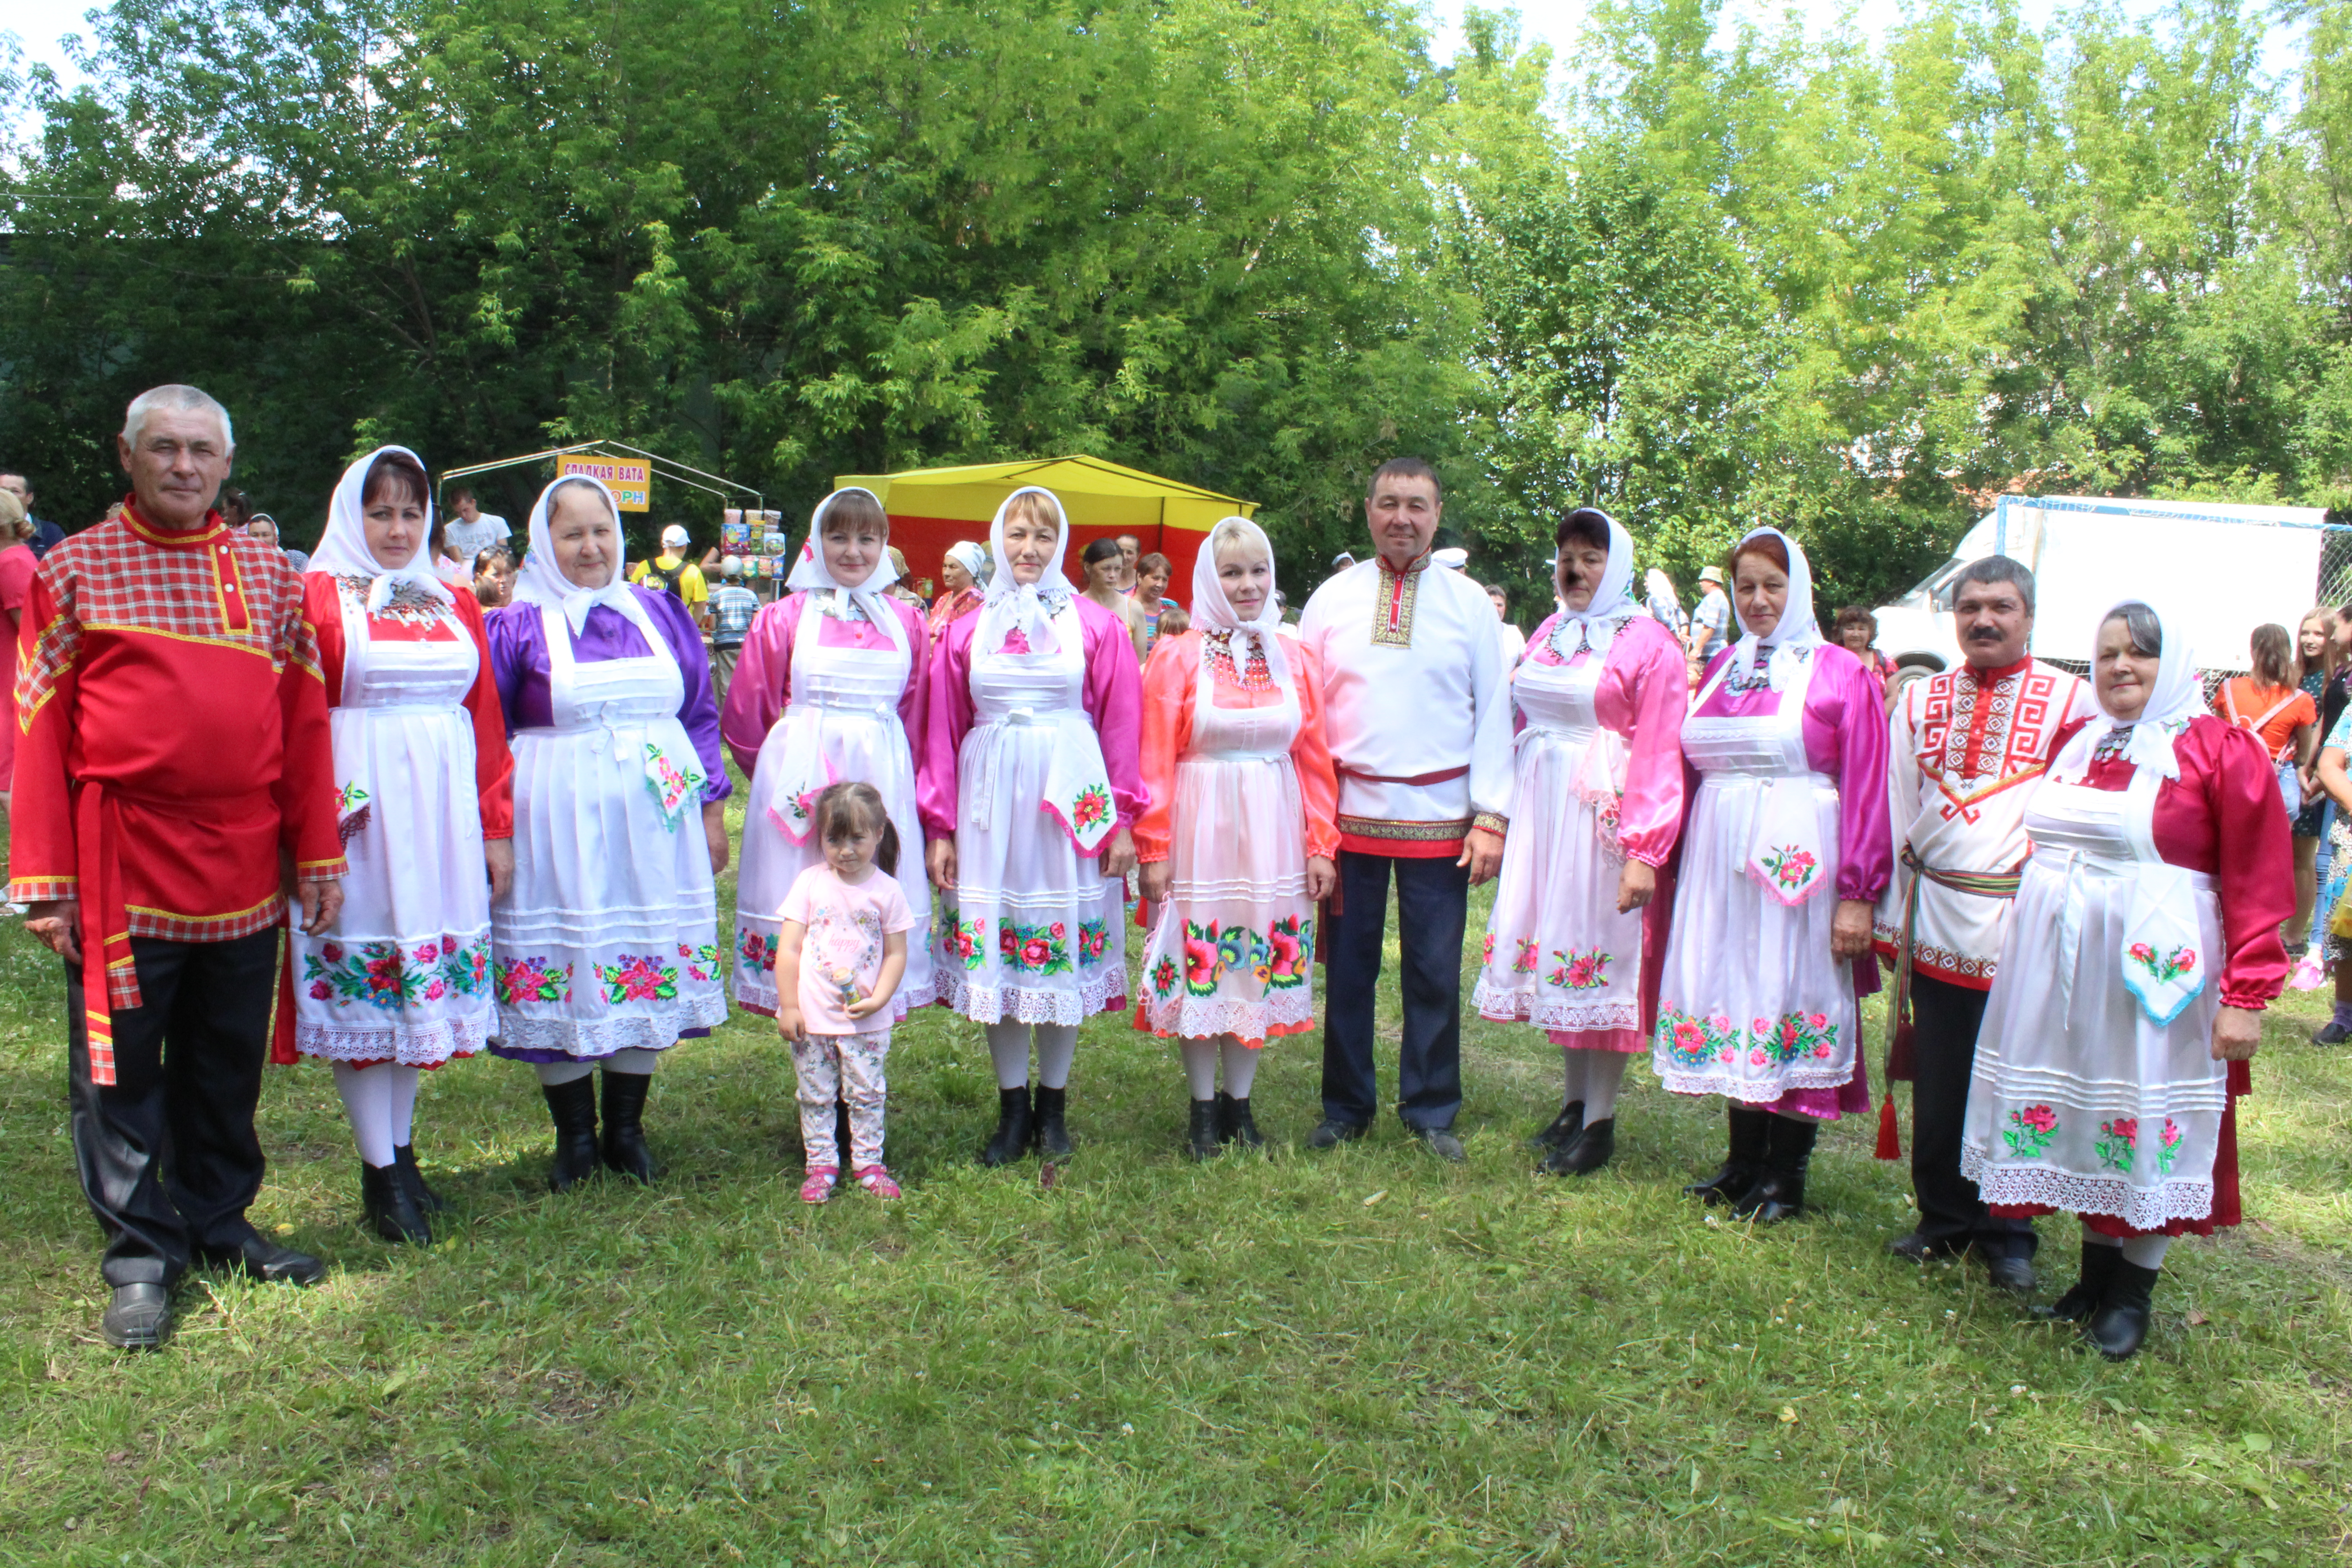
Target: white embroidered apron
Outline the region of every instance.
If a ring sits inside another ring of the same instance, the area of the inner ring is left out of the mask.
[[[1833,957],[1831,943],[1837,900],[1812,896],[1837,882],[1841,808],[1835,779],[1811,770],[1802,736],[1805,699],[1818,659],[1807,657],[1802,678],[1780,692],[1775,713],[1748,718],[1698,716],[1716,683],[1703,690],[1681,732],[1684,755],[1703,775],[1685,830],[1673,926],[1664,959],[1652,1061],[1667,1088],[1680,1093],[1719,1093],[1752,1104],[1770,1104],[1794,1089],[1840,1088],[1854,1076],[1858,1015],[1850,961]],[[1725,659],[1715,679],[1724,679],[1733,660]]]
[[[1979,1038],[1964,1131],[1961,1167],[1990,1205],[2041,1205],[2072,1213],[2112,1215],[2142,1231],[2211,1215],[2215,1143],[2227,1101],[2226,1064],[2210,1059],[2211,1027],[2221,1002],[2213,973],[2223,954],[2219,905],[2210,877],[2162,862],[2153,841],[2153,815],[2161,775],[2143,764],[2123,792],[2047,779],[2036,793],[2024,819],[2035,849],[2025,868]]]
[[[510,896],[492,908],[501,1047],[593,1059],[624,1048],[667,1049],[685,1030],[712,1028],[726,1017],[712,874],[700,816],[702,766],[677,712],[685,690],[681,671],[658,630],[640,626],[652,653],[583,665],[575,661],[571,633],[559,608],[542,605],[541,617],[550,660],[551,725],[519,730],[514,736],[517,868]]]

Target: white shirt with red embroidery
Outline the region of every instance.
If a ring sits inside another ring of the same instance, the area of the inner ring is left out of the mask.
[[[1967,665],[1909,684],[1890,718],[1888,784],[1897,865],[1874,913],[1874,938],[1883,953],[1894,956],[1914,875],[1905,855],[1937,871],[1984,875],[2014,872],[2031,853],[2023,820],[2026,806],[2062,741],[2097,711],[2090,685],[2067,672],[2029,658],[1998,670],[1981,672]],[[1949,889],[1927,879],[1920,886],[1911,958],[1916,972],[1971,989],[1990,989],[2012,900]]]

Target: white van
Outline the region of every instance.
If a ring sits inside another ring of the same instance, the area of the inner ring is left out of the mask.
[[[2037,657],[2083,670],[2091,659],[2096,616],[2124,596],[2149,596],[2188,626],[2202,668],[2243,671],[2250,664],[2250,633],[2267,621],[2293,629],[2315,603],[2341,604],[2352,591],[2352,528],[2326,523],[2324,509],[2121,499],[2003,497],[1962,539],[1951,559],[1895,603],[1877,608],[1878,649],[1891,661],[1941,670],[1963,661],[1950,613],[1959,572],[1967,563],[1997,553],[2022,561],[2035,574],[2037,605],[2032,651]]]

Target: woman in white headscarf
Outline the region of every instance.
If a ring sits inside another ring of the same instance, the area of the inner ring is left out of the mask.
[[[1712,659],[1680,733],[1691,795],[1681,843],[1674,918],[1663,965],[1653,1050],[1653,1067],[1672,1091],[1727,1098],[1730,1152],[1721,1170],[1685,1190],[1748,1218],[1776,1222],[1801,1212],[1805,1174],[1820,1123],[1871,1108],[1859,1037],[1858,988],[1875,989],[1876,969],[1868,957],[1872,908],[1893,869],[1886,777],[1888,728],[1871,679],[1853,653],[1822,638],[1815,618],[1809,565],[1801,546],[1778,530],[1759,527],[1742,538],[1727,561],[1739,638]]]
[[[433,517],[426,472],[414,452],[388,446],[351,465],[334,491],[325,534],[304,578],[306,616],[315,625],[331,716],[341,830],[349,864],[344,904],[333,926],[313,936],[292,925],[289,958],[295,992],[294,1046],[299,1054],[331,1062],[361,1159],[364,1224],[388,1241],[429,1242],[429,1214],[442,1205],[425,1184],[413,1151],[412,1122],[420,1071],[481,1050],[497,1025],[489,976],[491,894],[504,891],[513,870],[511,766],[481,613],[469,591],[442,584],[426,552]]]
[[[671,595],[625,583],[616,503],[600,480],[569,475],[542,490],[530,518],[529,548],[509,605],[488,617],[493,664],[515,755],[516,870],[512,893],[493,904],[500,1031],[493,1053],[535,1065],[557,1133],[551,1187],[561,1192],[604,1166],[642,1182],[659,1174],[642,1133],[642,1114],[658,1055],[681,1038],[705,1035],[727,1016],[722,953],[718,942],[714,879],[729,858],[723,802],[730,792],[705,647],[686,607]],[[603,1133],[600,1144],[593,1071],[603,1067]]]
[[[943,555],[940,579],[941,588],[929,608],[927,619],[929,642],[935,646],[953,623],[980,609],[989,570],[988,559],[982,545],[966,540],[950,546]]]
[[[1026,486],[1006,499],[992,522],[992,573],[982,610],[953,624],[934,653],[919,795],[931,878],[945,898],[937,963],[942,1001],[986,1027],[1000,1089],[1000,1121],[981,1158],[989,1166],[1018,1159],[1033,1145],[1048,1161],[1069,1154],[1066,1094],[1079,1025],[1088,1015],[1127,1006],[1122,888],[1135,858],[1131,827],[1146,805],[1138,772],[1139,674],[1125,626],[1077,593],[1061,569],[1069,531],[1060,501],[1045,489]],[[1037,1089],[1032,1100],[1030,1055],[1034,1030]]]
[[[1679,645],[1686,642],[1690,620],[1680,605],[1678,595],[1671,578],[1663,569],[1652,567],[1645,574],[1646,602],[1644,606],[1649,616],[1675,636]]]
[[[1186,1149],[1194,1160],[1211,1158],[1226,1143],[1261,1147],[1249,1100],[1259,1051],[1267,1039],[1314,1027],[1311,977],[1317,910],[1337,883],[1337,782],[1323,730],[1320,666],[1280,621],[1270,541],[1255,521],[1228,516],[1212,529],[1197,554],[1192,586],[1193,628],[1157,645],[1144,674],[1141,773],[1151,800],[1136,829],[1141,897],[1158,914],[1143,959],[1136,1026],[1178,1040],[1191,1094]]]
[[[2141,601],[2124,601],[2100,618],[2093,681],[2101,713],[2063,747],[2025,813],[2034,852],[2024,868],[1977,1046],[1960,1163],[1997,1215],[2077,1214],[2084,1227],[2080,1279],[2042,1315],[2083,1323],[2089,1342],[2113,1360],[2134,1354],[2148,1330],[2152,1291],[2169,1237],[2240,1223],[2233,1099],[2247,1092],[2264,1007],[2280,994],[2289,965],[2279,928],[2295,906],[2287,819],[2270,758],[2256,736],[2207,712],[2193,652],[2180,626]]]
[[[1561,1112],[1537,1138],[1546,1174],[1589,1174],[1612,1155],[1614,1106],[1626,1061],[1646,1047],[1655,1014],[1657,962],[1672,898],[1657,900],[1659,876],[1680,835],[1685,795],[1679,736],[1689,686],[1681,643],[1630,597],[1633,544],[1626,529],[1597,509],[1576,510],[1556,530],[1555,589],[1563,608],[1538,628],[1511,683],[1517,731],[1510,823],[1475,999],[1484,1017],[1532,1023],[1564,1050],[1565,1087]]]
[[[814,797],[834,781],[870,783],[880,794],[900,839],[903,866],[921,864],[922,840],[916,798],[916,748],[922,741],[929,640],[919,609],[884,593],[898,577],[887,555],[888,518],[871,491],[852,486],[821,500],[782,599],[760,610],[747,636],[721,719],[721,737],[751,781],[732,946],[735,1001],[749,1011],[775,1016],[779,910],[802,869],[824,858],[813,816]],[[905,973],[891,1002],[895,1022],[935,999],[927,899],[916,897]]]

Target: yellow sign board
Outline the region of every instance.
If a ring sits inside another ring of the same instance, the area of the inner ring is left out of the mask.
[[[640,512],[648,511],[651,469],[650,461],[620,459],[591,455],[564,455],[557,459],[558,476],[579,475],[601,479],[613,492],[620,510]]]

